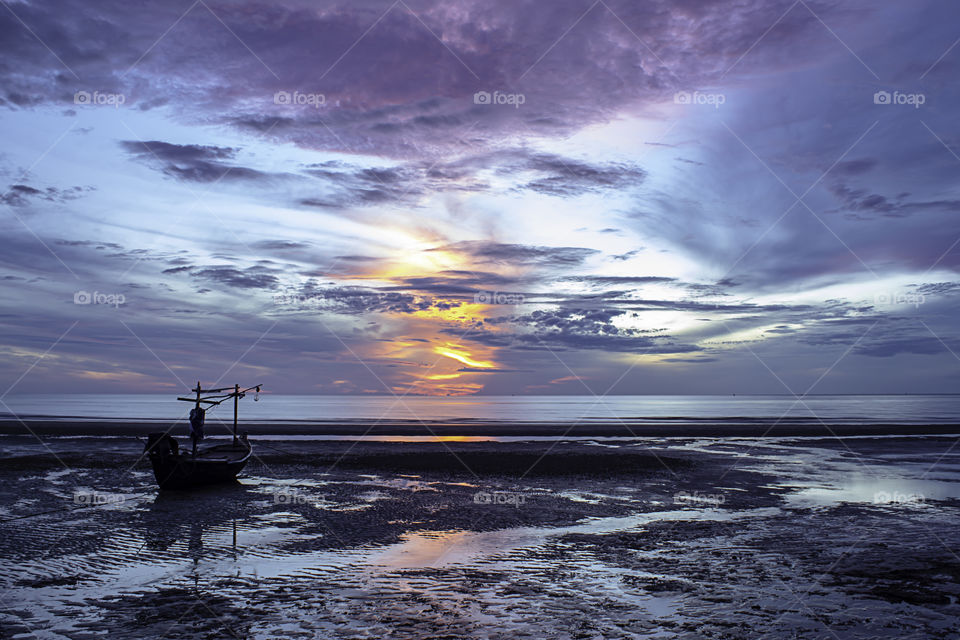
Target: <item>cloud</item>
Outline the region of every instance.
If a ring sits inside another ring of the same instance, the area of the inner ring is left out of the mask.
[[[444,296],[462,296],[471,298],[477,293],[487,291],[493,288],[500,289],[517,287],[519,281],[515,278],[488,271],[478,270],[474,271],[454,270],[444,270],[433,276],[417,276],[392,278],[393,284],[382,288],[386,291],[413,291]]]
[[[866,173],[876,167],[878,163],[877,159],[873,158],[863,158],[861,159],[849,160],[836,163],[832,170],[833,174],[838,174],[850,176],[860,175]]]
[[[903,193],[890,197],[876,193],[869,193],[866,189],[852,187],[846,184],[837,182],[831,186],[830,191],[841,201],[842,209],[849,212],[848,219],[871,219],[878,216],[892,218],[906,217],[919,213],[944,213],[953,214],[960,213],[960,199],[945,199],[921,201],[907,201],[908,193]]]
[[[612,163],[592,165],[563,158],[555,155],[536,154],[529,157],[527,168],[545,174],[525,184],[522,188],[534,191],[546,195],[565,197],[570,197],[600,190],[639,186],[646,176],[646,172],[635,166],[622,163]]]
[[[479,263],[486,264],[519,265],[530,265],[550,267],[569,267],[581,264],[589,257],[601,253],[596,249],[581,247],[558,247],[536,246],[485,241],[464,241],[430,249],[432,251],[451,251],[468,255]]]
[[[611,276],[589,275],[583,275],[581,276],[564,276],[558,280],[563,281],[576,282],[606,286],[631,285],[670,283],[676,282],[676,278],[659,276]]]
[[[871,340],[864,344],[859,344],[853,351],[859,355],[875,357],[891,357],[901,353],[912,354],[931,355],[946,352],[947,348],[940,340],[933,336],[913,336],[911,337],[888,338],[877,340]]]
[[[277,295],[276,300],[293,311],[314,309],[352,315],[362,315],[376,313],[410,314],[434,308],[445,309],[457,306],[456,302],[438,300],[428,296],[422,296],[407,292],[378,290],[370,287],[350,286],[333,286],[319,287],[309,284],[297,290],[288,290]]]
[[[621,254],[615,254],[610,256],[612,260],[620,261],[624,261],[628,260],[638,254],[643,250],[641,249],[634,249]]]
[[[185,15],[180,7],[153,4],[132,15],[117,1],[79,7],[67,3],[21,4],[0,16],[0,53],[8,63],[2,73],[4,103],[19,108],[51,102],[70,103],[76,90],[124,93],[128,109],[168,109],[185,121],[228,124],[314,149],[333,149],[406,158],[494,145],[508,134],[526,130],[541,135],[563,135],[608,119],[619,110],[641,101],[663,100],[677,90],[707,84],[738,62],[740,70],[774,65],[791,50],[813,56],[802,37],[824,35],[821,25],[807,11],[791,10],[788,0],[704,3],[634,2],[616,0],[589,8],[571,0],[557,2],[538,20],[525,19],[540,8],[532,2],[455,3],[384,7],[381,3],[325,2],[314,6],[288,0],[265,8],[254,2],[193,6]],[[561,196],[620,178],[618,174],[570,165],[550,169],[570,174],[574,187],[548,177],[529,182],[530,189]],[[473,94],[482,89],[525,94],[521,109],[473,102]],[[277,91],[324,94],[323,108],[274,102]],[[840,29],[848,17],[830,7],[817,7],[817,13]],[[159,43],[154,25],[174,25]],[[37,45],[24,23],[58,55]],[[743,52],[756,43],[758,55],[738,60]],[[759,39],[773,23],[777,27],[764,40]],[[553,46],[563,33],[562,46]]]
[[[230,163],[237,155],[238,149],[210,145],[176,144],[159,141],[128,141],[120,141],[125,151],[138,160],[161,171],[166,175],[183,181],[205,183],[222,181],[256,181],[270,178],[269,174],[250,168]]]
[[[308,248],[312,244],[305,242],[301,242],[282,240],[265,240],[261,241],[256,241],[250,245],[254,248],[269,250],[277,250],[300,249]]]
[[[539,333],[518,333],[510,335],[493,334],[480,331],[469,334],[471,341],[494,347],[503,347],[515,350],[544,351],[595,350],[618,353],[653,354],[699,352],[702,348],[694,344],[677,343],[664,336],[646,336],[615,333],[601,334],[590,334],[554,331]],[[456,331],[452,329],[442,329],[444,333],[456,335]]]
[[[960,147],[941,106],[954,104],[956,62],[945,56],[926,77],[927,108],[922,111],[874,106],[862,61],[907,89],[953,42],[951,7],[937,2],[881,9],[869,2],[793,4],[792,0],[611,0],[591,6],[576,0],[557,0],[547,12],[534,0],[402,3],[285,0],[129,7],[118,0],[76,4],[52,0],[0,8],[0,108],[6,112],[0,198],[37,236],[9,217],[0,258],[5,271],[3,364],[14,380],[32,361],[4,352],[44,351],[78,316],[89,343],[64,342],[76,367],[143,371],[141,344],[118,348],[116,317],[70,303],[76,289],[128,292],[125,321],[172,362],[191,361],[198,345],[250,333],[251,319],[283,319],[282,349],[254,355],[308,392],[333,389],[369,390],[378,384],[333,335],[316,331],[318,315],[395,389],[437,339],[471,334],[488,368],[448,370],[483,382],[458,388],[512,391],[516,377],[494,375],[532,368],[531,382],[557,381],[568,375],[551,351],[602,381],[626,355],[652,354],[662,373],[676,369],[719,386],[757,379],[730,364],[749,341],[805,372],[823,370],[816,356],[858,344],[847,362],[856,375],[828,377],[824,384],[870,387],[884,358],[894,376],[916,385],[912,362],[951,363],[951,355],[905,312],[832,296],[865,297],[874,276],[916,282],[911,290],[934,299],[922,307],[924,321],[956,349],[954,278],[960,255],[951,244],[960,232],[955,150]],[[222,186],[222,216],[253,240],[164,229],[163,211],[183,211],[185,185]],[[673,103],[674,91],[724,91],[723,110]],[[74,103],[78,91],[124,94],[121,108]],[[520,107],[475,102],[477,91],[524,94]],[[479,292],[515,292],[521,304],[473,304]],[[52,177],[96,175],[97,193],[48,179]],[[322,106],[275,100],[276,93],[323,95]],[[32,164],[69,124],[76,126],[41,163]],[[408,239],[434,249],[407,261]],[[44,361],[33,370],[39,382],[57,377]],[[124,123],[150,134],[147,142],[132,141]],[[931,363],[923,384],[944,385]]]
[[[257,289],[272,290],[277,288],[280,283],[275,271],[258,265],[254,265],[243,269],[230,266],[181,266],[164,269],[163,273],[173,275],[181,273],[185,273],[198,280],[240,289]]]
[[[617,308],[569,308],[535,310],[530,313],[487,320],[487,324],[512,328],[512,333],[500,329],[496,333],[485,330],[471,332],[471,340],[492,346],[508,346],[516,349],[535,350],[605,350],[613,352],[648,353],[683,353],[702,350],[698,345],[677,343],[660,331],[624,328],[612,322],[625,313]]]
[[[6,191],[0,194],[0,203],[15,207],[25,207],[37,200],[56,203],[62,203],[79,198],[86,192],[92,191],[93,187],[83,187],[77,186],[61,189],[54,187],[47,187],[43,189],[24,184],[13,184],[8,187]]]
[[[299,199],[302,206],[330,209],[341,209],[392,204],[414,204],[426,194],[447,193],[493,193],[492,179],[512,182],[512,191],[530,191],[546,195],[567,198],[607,190],[627,189],[639,186],[647,173],[636,165],[624,163],[593,163],[553,154],[535,153],[519,148],[482,153],[470,153],[439,160],[406,160],[392,166],[374,167],[356,165],[334,160],[307,165],[302,169],[303,173],[317,180],[324,189],[324,194]]]

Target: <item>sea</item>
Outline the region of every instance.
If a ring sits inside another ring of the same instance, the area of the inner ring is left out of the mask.
[[[239,420],[248,423],[297,422],[326,423],[384,422],[471,423],[613,423],[644,424],[750,423],[755,422],[854,424],[960,424],[960,394],[924,395],[812,395],[801,397],[782,395],[693,396],[689,395],[583,396],[473,396],[467,397],[278,395],[264,393],[248,395],[240,401]],[[117,422],[169,422],[184,418],[193,405],[168,394],[27,394],[7,396],[0,407],[0,418]],[[233,406],[229,401],[210,410],[208,417],[232,421]]]

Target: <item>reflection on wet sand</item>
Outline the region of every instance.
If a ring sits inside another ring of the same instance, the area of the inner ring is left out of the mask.
[[[119,483],[113,470],[87,465],[76,483],[135,497],[118,504],[4,522],[0,553],[4,559],[2,627],[27,636],[196,637],[492,637],[627,637],[641,635],[719,637],[733,629],[749,629],[758,636],[829,635],[828,628],[842,637],[900,636],[949,637],[957,623],[960,564],[951,552],[960,542],[955,523],[960,511],[953,455],[935,477],[923,476],[929,457],[943,455],[944,446],[862,443],[855,459],[844,449],[766,443],[747,457],[742,455],[753,443],[692,441],[657,445],[665,460],[686,456],[691,463],[677,473],[651,467],[605,475],[508,475],[424,470],[406,473],[269,459],[237,483],[189,493],[138,494],[136,488],[151,478],[139,469]],[[2,505],[11,515],[39,512],[72,494],[71,474],[22,474],[35,502],[23,503],[19,494],[4,493]],[[581,461],[611,453],[607,448],[570,443],[568,451]],[[922,502],[877,501],[876,491],[925,496]],[[499,493],[525,497],[508,504],[476,497]],[[612,455],[648,450],[649,444],[623,443]],[[809,591],[816,597],[798,602]]]

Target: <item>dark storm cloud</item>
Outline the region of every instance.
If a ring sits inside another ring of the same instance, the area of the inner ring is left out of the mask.
[[[866,189],[852,187],[846,184],[835,183],[830,190],[843,204],[843,210],[848,212],[847,217],[853,219],[869,219],[877,216],[898,218],[927,212],[955,214],[960,212],[960,199],[947,199],[927,201],[908,201],[909,193],[901,193],[890,197],[876,193],[869,193]]]
[[[43,192],[27,185],[16,184],[10,186],[0,199],[0,202],[12,206],[24,206],[31,197],[43,196]]]
[[[705,311],[721,313],[741,313],[746,312],[767,313],[791,311],[796,312],[807,312],[817,308],[811,305],[797,304],[792,305],[782,304],[772,304],[760,305],[748,302],[734,303],[707,302],[691,300],[626,299],[622,308],[633,310],[664,310],[687,311]]]
[[[560,197],[573,197],[596,191],[622,189],[639,186],[647,174],[641,167],[630,163],[614,163],[590,162],[560,155],[534,152],[521,148],[498,150],[490,153],[467,155],[453,161],[433,164],[427,173],[433,178],[449,180],[459,185],[468,178],[476,188],[483,188],[484,182],[480,177],[484,171],[491,171],[501,178],[515,178],[515,191],[531,191],[544,195]]]
[[[787,335],[796,332],[806,344],[853,344],[879,317],[847,317],[864,311],[849,304],[800,305],[706,304],[688,301],[645,300],[638,304],[631,300],[616,300],[607,298],[590,303],[561,302],[559,307],[537,308],[530,312],[489,318],[471,334],[471,338],[487,345],[526,350],[551,349],[624,351],[655,354],[684,353],[705,350],[695,342],[706,338],[721,339],[722,344],[735,344],[722,338],[733,331],[765,327],[776,321],[815,328],[791,331],[782,324],[764,333]],[[670,336],[671,326],[644,330],[628,328],[632,321],[643,318],[644,311],[672,310],[703,314],[703,319],[713,319],[681,341]],[[856,324],[849,329],[837,330],[838,325],[828,323],[845,321]],[[709,361],[698,357],[697,362]]]
[[[626,333],[614,333],[594,334],[553,331],[537,332],[519,332],[508,334],[494,333],[478,328],[470,331],[470,340],[490,347],[502,347],[520,351],[541,351],[598,350],[617,353],[654,354],[696,352],[703,349],[693,344],[676,343],[666,336],[655,336]],[[452,328],[440,330],[449,335],[462,335],[464,331]]]
[[[258,265],[242,268],[221,265],[207,266],[197,266],[185,265],[166,269],[162,272],[169,275],[186,274],[197,280],[216,285],[222,285],[233,288],[242,289],[260,289],[271,290],[277,288],[280,282],[277,276],[278,271]]]
[[[369,263],[381,261],[383,259],[379,257],[360,255],[341,255],[334,258],[339,261],[362,263]]]
[[[795,333],[798,331],[793,328],[786,326],[782,325],[774,328],[765,330],[765,333],[774,334],[781,334],[783,335]]]
[[[425,277],[402,278],[402,283],[387,288],[397,290],[413,290],[421,292],[427,292],[438,295],[465,295],[473,296],[476,291],[476,285],[459,278]]]
[[[430,249],[434,251],[449,251],[466,254],[479,263],[518,265],[532,265],[552,267],[572,267],[580,264],[590,256],[600,253],[597,249],[581,247],[551,247],[481,241],[465,241]]]
[[[495,289],[501,291],[505,288],[517,287],[520,283],[517,279],[492,272],[483,271],[445,270],[433,276],[394,278],[395,284],[381,288],[388,291],[400,291],[409,290],[433,295],[459,297],[463,299],[472,298],[478,293]],[[528,285],[530,280],[524,280]]]
[[[352,315],[362,315],[374,313],[386,313],[409,314],[434,308],[443,309],[456,307],[459,303],[437,300],[429,296],[424,296],[406,292],[382,290],[369,287],[353,286],[318,286],[309,284],[295,290],[286,290],[275,297],[276,302],[294,311],[320,309],[331,312]]]
[[[940,295],[942,296],[949,295],[960,292],[960,282],[941,282],[937,283],[930,283],[916,287],[916,292],[925,295]]]
[[[614,352],[649,353],[682,353],[700,351],[701,347],[691,344],[677,343],[660,330],[643,330],[619,327],[612,320],[625,314],[622,310],[614,308],[563,308],[550,310],[535,310],[530,313],[486,320],[488,324],[503,328],[495,332],[478,327],[471,331],[471,340],[490,346],[508,347],[521,350],[608,350]],[[454,333],[451,328],[447,333]]]
[[[583,276],[566,276],[559,279],[560,281],[577,282],[598,285],[612,286],[617,285],[636,285],[660,283],[669,283],[676,282],[676,278],[656,276],[599,276],[585,275]]]
[[[55,243],[60,246],[81,247],[93,247],[97,250],[105,250],[122,251],[124,248],[119,244],[111,242],[99,242],[88,240],[59,240]]]
[[[889,314],[873,313],[850,317],[828,318],[797,331],[798,339],[801,343],[816,346],[844,345],[852,348],[852,354],[877,358],[889,358],[899,355],[949,355],[951,350],[955,352],[960,351],[960,343],[938,317],[942,312],[952,316],[955,312],[955,305],[946,307],[943,300],[928,303],[940,309],[929,314]]]
[[[877,159],[871,158],[862,158],[860,159],[850,160],[838,162],[832,170],[834,174],[849,176],[861,175],[873,169],[878,163]]]
[[[92,187],[84,187],[76,186],[64,189],[54,187],[38,188],[23,184],[13,184],[0,194],[0,203],[15,207],[26,207],[33,201],[39,200],[56,203],[62,203],[79,198],[86,192],[93,191]]]
[[[175,144],[159,141],[121,141],[121,145],[131,154],[142,154],[157,158],[157,160],[176,163],[220,162],[234,158],[237,152],[234,148],[190,144],[186,145]]]
[[[627,103],[705,84],[722,73],[754,43],[759,54],[738,63],[745,71],[770,54],[770,42],[778,42],[777,54],[786,55],[803,34],[829,37],[809,11],[788,11],[789,1],[685,3],[612,1],[585,9],[579,1],[563,0],[546,12],[535,2],[449,3],[354,3],[283,3],[227,2],[187,7],[161,4],[145,5],[132,15],[121,1],[78,6],[70,3],[20,4],[0,16],[0,52],[6,62],[4,101],[19,108],[56,100],[71,104],[77,89],[124,92],[128,107],[150,109],[163,105],[190,121],[220,120],[313,148],[368,151],[399,157],[432,155],[431,148],[466,149],[512,131],[534,131],[540,134],[567,133],[606,119]],[[569,164],[553,168],[573,181],[574,187],[548,177],[529,182],[530,189],[562,194],[622,179],[617,174]],[[481,90],[525,94],[522,108],[474,103],[474,93]],[[323,107],[274,103],[279,91],[324,94]],[[818,15],[843,21],[826,6],[817,6]],[[176,25],[163,38],[158,42],[158,25]],[[52,51],[39,46],[24,22]],[[757,40],[776,22],[766,42]]]
[[[546,195],[565,197],[577,196],[588,192],[604,189],[638,186],[647,175],[644,171],[634,166],[623,164],[592,165],[563,158],[553,155],[538,154],[530,157],[529,168],[547,175],[526,183],[522,188],[534,191]]]
[[[610,256],[612,260],[620,261],[624,261],[628,260],[638,254],[643,249],[634,249],[636,250],[631,250],[622,254],[615,254]]]
[[[893,338],[869,341],[865,344],[861,344],[855,347],[855,353],[866,356],[879,357],[891,357],[901,353],[929,355],[947,352],[947,347],[940,340],[933,336],[920,336]]]
[[[105,241],[52,238],[41,241],[23,226],[15,227],[3,236],[3,248],[0,252],[0,266],[9,271],[47,280],[68,282],[74,285],[80,283],[80,278],[85,282],[111,281],[121,261],[139,260],[150,261],[167,259],[170,255],[159,252],[150,252],[144,249],[127,249],[117,243]]]
[[[254,181],[268,179],[270,175],[254,169],[237,165],[230,162],[235,159],[238,149],[208,145],[185,145],[156,141],[122,141],[121,144],[125,151],[136,159],[160,170],[166,175],[183,181],[205,183],[223,180],[240,181]]]
[[[617,190],[638,186],[647,174],[637,166],[625,163],[591,163],[554,154],[532,153],[522,149],[510,149],[482,154],[470,154],[451,160],[430,162],[414,160],[393,167],[363,167],[336,161],[312,164],[303,168],[303,173],[320,181],[328,191],[324,195],[300,199],[299,203],[304,206],[332,209],[381,205],[391,203],[412,203],[425,194],[449,192],[488,192],[492,190],[487,174],[496,175],[499,179],[512,181],[514,191],[531,191],[546,195],[567,198],[604,190]]]
[[[430,186],[422,168],[415,163],[405,166],[373,168],[351,165],[337,160],[304,166],[303,173],[315,179],[326,192],[321,195],[299,199],[299,203],[304,206],[327,209],[342,209],[400,203],[411,203],[424,194]],[[436,190],[450,190],[454,188],[451,184],[434,184]]]
[[[283,240],[264,240],[251,243],[251,248],[261,249],[269,251],[281,251],[305,249],[312,247],[311,243]]]

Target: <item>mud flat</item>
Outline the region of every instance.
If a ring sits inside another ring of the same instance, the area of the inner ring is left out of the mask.
[[[272,439],[255,446],[255,458],[238,483],[194,492],[158,493],[134,438],[3,436],[0,444],[0,637],[333,638],[562,638],[957,637],[960,627],[960,448],[948,437],[812,438],[651,438],[565,442],[369,442]]]

